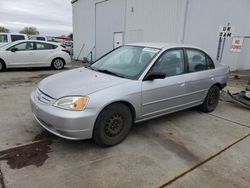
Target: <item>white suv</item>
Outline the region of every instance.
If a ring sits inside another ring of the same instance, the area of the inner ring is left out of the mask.
[[[28,36],[24,34],[7,33],[0,33],[0,47],[12,42],[14,42],[20,40],[27,40],[28,38]]]

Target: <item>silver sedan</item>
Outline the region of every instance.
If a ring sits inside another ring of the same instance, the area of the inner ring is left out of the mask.
[[[220,64],[201,49],[191,46],[176,44],[152,43],[137,43],[139,44],[125,45],[110,52],[98,60],[89,67],[72,70],[57,74],[44,79],[31,94],[31,106],[35,117],[42,127],[52,133],[65,139],[78,140],[93,138],[95,143],[102,146],[111,146],[119,143],[126,138],[133,124],[139,122],[154,118],[198,105],[203,112],[212,112],[217,106],[221,89],[226,86],[229,72],[229,68]]]

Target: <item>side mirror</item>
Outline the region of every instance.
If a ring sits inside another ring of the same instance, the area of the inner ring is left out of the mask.
[[[166,74],[162,72],[150,72],[149,75],[148,73],[144,79],[145,80],[151,80],[158,79],[162,79],[166,78]]]
[[[17,48],[13,48],[12,47],[11,52],[15,52],[19,50]]]

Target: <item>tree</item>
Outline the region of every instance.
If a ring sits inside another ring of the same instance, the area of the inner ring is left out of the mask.
[[[0,26],[0,32],[5,33],[9,33],[11,31],[9,29],[2,26]]]
[[[25,27],[24,29],[19,32],[20,33],[30,35],[39,35],[39,32],[36,27]]]
[[[73,33],[71,33],[67,36],[73,40]]]

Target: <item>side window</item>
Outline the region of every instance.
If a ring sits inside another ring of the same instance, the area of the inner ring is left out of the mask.
[[[55,49],[59,46],[55,45],[51,45],[52,47],[52,49]]]
[[[206,58],[205,54],[197,50],[193,50],[192,48],[192,50],[188,49],[187,51],[187,55],[188,61],[189,72],[195,72],[205,70],[207,69],[206,62]]]
[[[207,58],[207,68],[210,69],[214,69],[215,67],[213,62],[211,58],[207,56],[206,60]]]
[[[20,43],[9,48],[8,50],[10,50],[14,48],[16,48],[18,52],[19,51],[34,50],[35,48],[34,47],[34,43],[32,42],[23,42],[25,43]]]
[[[25,40],[25,37],[22,35],[11,35],[11,41],[14,42],[20,40]]]
[[[9,50],[14,49],[12,48],[16,48],[18,52],[19,51],[25,51],[26,49],[27,44],[25,41],[24,43],[20,43],[16,45],[15,45],[8,49]]]
[[[35,43],[33,42],[28,42],[26,48],[26,50],[35,50]]]
[[[177,50],[173,50],[164,52],[156,62],[153,67],[152,70],[156,72],[162,72],[166,73],[166,76],[173,76],[181,74],[185,73],[184,72],[184,59],[183,50],[179,49]]]
[[[5,34],[1,34],[0,37],[0,43],[7,43],[8,41],[7,35]]]
[[[54,45],[43,43],[36,43],[36,49],[39,50],[46,50],[55,49],[54,46]]]

